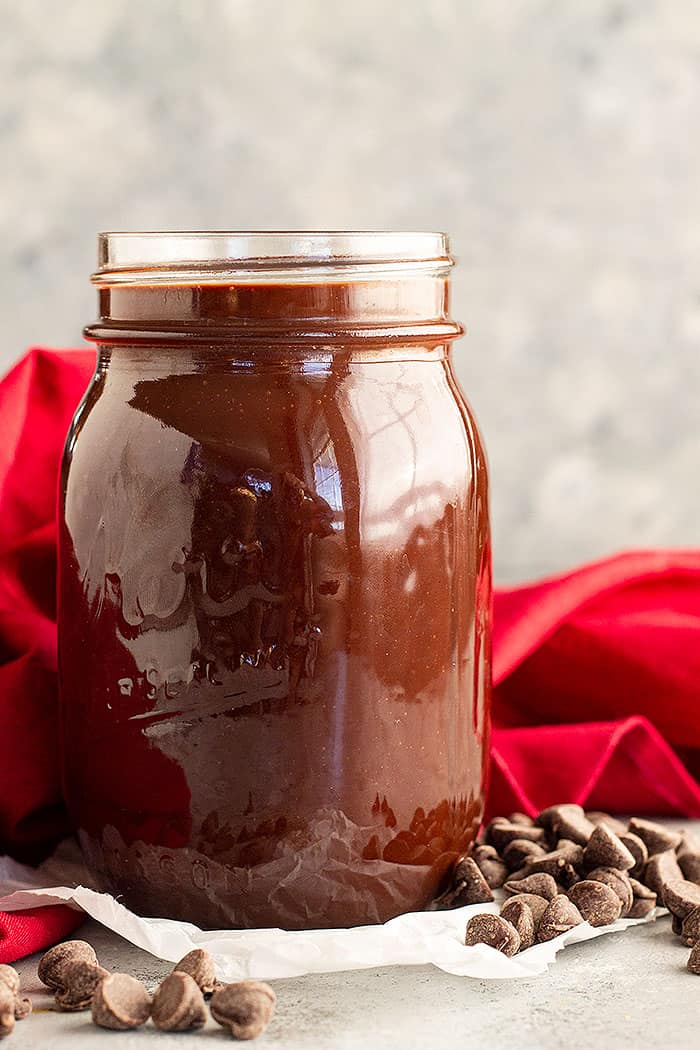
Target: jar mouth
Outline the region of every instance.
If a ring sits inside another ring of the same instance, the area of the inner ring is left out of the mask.
[[[212,231],[146,232],[113,231],[98,234],[98,268],[90,279],[98,287],[168,284],[172,285],[348,282],[373,280],[393,280],[422,276],[446,277],[453,264],[448,235],[438,232],[345,231]]]

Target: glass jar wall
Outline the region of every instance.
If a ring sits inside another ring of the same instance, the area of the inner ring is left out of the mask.
[[[187,919],[205,926],[324,927],[382,921],[427,902],[455,857],[471,845],[480,821],[488,743],[491,578],[486,464],[478,431],[452,370],[451,343],[461,330],[448,316],[448,246],[442,234],[107,234],[100,241],[100,320],[86,332],[97,345],[97,369],[68,437],[62,477],[59,565],[59,651],[65,795],[88,862],[105,886],[141,913]]]

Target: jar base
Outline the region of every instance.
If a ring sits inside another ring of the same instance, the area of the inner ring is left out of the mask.
[[[188,921],[204,929],[282,928],[289,930],[336,928],[382,923],[404,912],[421,910],[436,893],[446,872],[458,855],[454,848],[441,854],[430,864],[397,863],[380,859],[364,860],[358,847],[367,837],[367,829],[360,829],[338,811],[326,811],[319,815],[314,831],[302,848],[283,844],[273,859],[252,867],[234,867],[189,847],[170,848],[138,841],[127,845],[114,827],[106,828],[100,841],[82,832],[79,837],[86,860],[99,886],[139,915]],[[462,841],[467,842],[476,830],[467,829]]]

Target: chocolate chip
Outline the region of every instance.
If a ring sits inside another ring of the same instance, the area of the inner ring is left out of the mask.
[[[682,835],[658,823],[634,817],[629,820],[628,830],[635,834],[644,841],[650,857],[668,850],[675,850],[682,840]]]
[[[548,831],[552,829],[553,823],[561,809],[561,805],[555,805],[544,809],[537,814],[534,823]]]
[[[695,908],[700,906],[700,886],[685,879],[681,879],[665,883],[663,890],[663,904],[674,914],[683,920]]]
[[[516,954],[520,947],[520,937],[514,926],[502,916],[484,913],[473,916],[469,921],[466,928],[465,945],[470,946],[483,943],[510,957]]]
[[[3,982],[0,985],[0,1038],[10,1035],[13,1031],[15,1026],[15,994],[9,986]]]
[[[538,872],[517,880],[508,880],[504,885],[504,890],[509,894],[534,894],[549,901],[562,891],[552,876],[543,872]]]
[[[472,857],[488,885],[491,889],[500,888],[508,876],[508,869],[506,865],[499,857],[494,847],[484,845],[475,847],[472,853]],[[488,855],[483,851],[489,851]]]
[[[486,882],[491,889],[496,889],[501,887],[508,876],[508,867],[501,861],[492,861],[488,860],[481,863],[480,868],[482,874]]]
[[[518,881],[524,879],[527,875],[527,871],[524,867],[510,873],[507,881]]]
[[[479,903],[488,903],[493,901],[493,894],[486,880],[474,860],[469,856],[458,861],[452,873],[447,889],[434,900],[437,908],[446,908]]]
[[[512,824],[519,824],[531,827],[535,824],[533,818],[521,812],[516,812],[509,814],[508,821]]]
[[[521,893],[511,897],[505,901],[500,910],[500,915],[507,920],[510,921],[511,914],[518,915],[518,905],[522,903],[527,905],[533,916],[536,929],[542,917],[548,906],[549,901],[544,898],[534,894],[526,893]]]
[[[536,817],[536,823],[547,830],[552,838],[565,838],[573,841],[581,845],[585,844],[593,830],[594,826],[587,818],[581,806],[574,804],[562,804],[546,808]]]
[[[499,854],[495,847],[489,844],[481,844],[474,847],[471,854],[472,858],[478,863],[480,859],[487,859],[496,860],[500,859]]]
[[[459,883],[460,891],[457,899],[454,903],[465,905],[491,902],[494,898],[488,883],[476,864],[471,858],[467,858],[459,867]]]
[[[20,978],[16,969],[10,965],[6,964],[0,964],[0,983],[6,984],[15,995],[19,990],[20,986]]]
[[[91,1004],[92,997],[97,986],[104,978],[108,976],[109,972],[98,964],[82,960],[77,960],[66,965],[62,971],[63,987],[57,990],[55,998],[56,1004],[61,1011],[78,1011],[88,1009]]]
[[[632,906],[625,917],[631,919],[640,919],[645,918],[653,912],[656,905],[656,895],[652,893],[652,898],[644,898],[634,897]]]
[[[692,946],[700,941],[700,907],[695,907],[682,921],[681,934],[684,943],[688,946]]]
[[[634,867],[635,859],[631,852],[611,830],[603,823],[594,828],[583,854],[583,864],[589,869],[607,867],[619,870],[628,870]]]
[[[685,878],[690,881],[700,885],[700,852],[685,851],[678,854],[678,863]]]
[[[634,878],[630,877],[629,881],[633,892],[633,904],[626,917],[632,919],[644,918],[651,914],[656,906],[657,900],[656,894],[650,889]]]
[[[215,989],[216,985],[215,967],[213,958],[207,950],[198,948],[188,952],[173,968],[173,972],[181,972],[190,975],[194,980],[204,995],[211,995]]]
[[[30,999],[19,995],[20,985],[20,977],[16,969],[8,964],[0,964],[0,989],[9,989],[13,997],[13,1011],[15,1020],[22,1020],[28,1016],[32,1010],[32,1003]],[[3,993],[3,1001],[5,1000],[4,991]]]
[[[551,852],[526,863],[524,868],[525,876],[539,872],[543,872],[550,875],[563,886],[567,887],[574,884],[579,878],[572,861],[570,851],[566,849]]]
[[[687,852],[700,854],[700,836],[694,831],[685,829],[680,832],[682,837],[680,844],[676,847],[676,851],[679,856]]]
[[[553,842],[552,846],[547,852],[554,852],[563,853],[574,867],[581,866],[583,857],[583,847],[569,839],[561,838]]]
[[[515,839],[506,846],[503,851],[503,859],[511,872],[520,869],[523,865],[529,861],[546,855],[547,850],[540,844],[530,840],[520,839]]]
[[[58,989],[63,987],[63,974],[66,967],[72,962],[83,961],[97,963],[97,957],[93,948],[87,942],[80,940],[71,940],[56,945],[43,955],[38,966],[38,976],[40,981],[52,989]]]
[[[577,908],[569,898],[561,894],[548,903],[547,908],[542,916],[537,929],[537,938],[540,943],[551,940],[563,933],[582,923],[583,919]]]
[[[578,844],[569,839],[559,839],[556,844],[556,851],[564,854],[569,862],[576,867],[582,864],[584,848]]]
[[[497,816],[492,819],[482,830],[483,839],[485,844],[493,845],[492,837],[492,833],[495,828],[501,825],[509,825],[510,821],[505,817],[501,816]]]
[[[528,904],[519,899],[509,910],[507,916],[503,916],[501,911],[501,917],[506,918],[515,929],[519,937],[519,950],[524,950],[530,947],[535,943],[536,931],[536,926],[533,913]]]
[[[502,853],[507,845],[514,840],[526,840],[543,844],[547,840],[544,830],[538,827],[507,823],[494,826],[491,831],[489,841]]]
[[[693,974],[700,974],[700,942],[695,944],[691,950],[687,965],[688,971]]]
[[[656,893],[660,900],[663,896],[663,886],[668,882],[683,878],[683,873],[679,865],[674,851],[670,849],[651,856],[645,867],[643,879],[644,883]]]
[[[30,998],[26,997],[21,997],[15,994],[14,1011],[15,1020],[19,1021],[23,1020],[32,1013],[33,1006]]]
[[[636,877],[642,877],[648,858],[648,851],[644,842],[638,836],[631,832],[624,832],[619,836],[619,839],[627,849],[633,857],[635,862],[633,867],[629,870],[629,874]]]
[[[607,868],[598,868],[590,872],[587,877],[590,880],[597,881],[609,886],[617,895],[621,902],[621,917],[626,918],[633,905],[633,893],[629,878],[624,871]]]
[[[151,1011],[151,1016],[155,1027],[162,1031],[182,1032],[202,1028],[206,1022],[207,1014],[203,993],[194,978],[188,972],[174,971],[163,980],[154,996]]]
[[[626,824],[609,814],[601,811],[587,811],[586,814],[587,819],[596,826],[602,824],[606,826],[615,834],[619,837],[626,832],[627,827]]]
[[[4,984],[15,994],[20,990],[20,976],[17,970],[12,966],[8,964],[0,964],[0,985]]]
[[[237,983],[225,985],[215,991],[210,1004],[210,1009],[213,1017],[219,1024],[230,1029],[232,1035],[237,1039],[252,1039],[262,1033],[268,1025],[273,1015],[276,998],[273,990],[267,983],[256,981],[245,981]]]
[[[135,978],[123,973],[112,973],[97,984],[92,999],[92,1019],[98,1026],[113,1030],[127,1030],[137,1028],[148,1020],[151,1010],[151,999],[144,985]]]
[[[569,899],[574,903],[585,920],[592,926],[597,927],[611,924],[620,917],[622,906],[620,898],[611,887],[601,882],[590,880],[583,880],[572,887],[568,892]]]
[[[635,898],[646,899],[656,899],[656,893],[641,882],[630,876],[628,876],[630,885],[632,889]]]
[[[580,845],[585,845],[596,827],[587,818],[582,808],[577,805],[571,804],[554,807],[557,811],[551,819],[550,824],[551,833],[559,838],[564,838],[572,841]]]

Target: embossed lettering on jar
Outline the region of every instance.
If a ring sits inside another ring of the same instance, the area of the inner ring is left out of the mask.
[[[141,913],[187,919],[205,926],[332,927],[385,920],[431,899],[451,862],[472,843],[481,818],[488,739],[491,580],[486,467],[477,428],[453,372],[450,346],[461,330],[448,316],[448,240],[437,234],[109,234],[100,237],[99,321],[86,330],[98,353],[96,372],[71,428],[63,464],[59,562],[59,644],[65,792],[86,858],[104,885]]]

